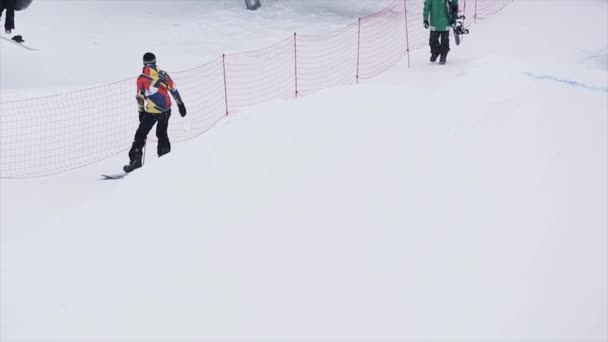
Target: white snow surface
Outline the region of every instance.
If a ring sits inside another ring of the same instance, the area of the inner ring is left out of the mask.
[[[158,64],[169,71],[187,70],[205,63],[226,53],[232,53],[264,47],[286,38],[296,32],[303,34],[328,33],[351,23],[361,16],[373,13],[387,6],[392,0],[357,1],[351,0],[263,0],[263,8],[257,11],[245,11],[243,0],[175,0],[171,1],[151,0],[35,0],[26,11],[16,13],[16,29],[11,35],[21,34],[28,44],[42,50],[40,54],[17,50],[4,42],[0,47],[0,82],[2,89],[0,101],[5,101],[52,94],[105,84],[133,77],[133,70],[140,71],[143,52],[152,51],[157,55]]]
[[[54,177],[0,181],[0,341],[217,341],[232,340],[311,341],[608,341],[608,22],[607,1],[515,1],[495,16],[470,27],[472,31],[460,47],[453,46],[446,66],[430,65],[426,49],[413,52],[410,69],[405,62],[373,80],[294,100],[265,103],[233,115],[199,138],[173,146],[173,151],[161,159],[148,152],[145,166],[120,181],[98,181],[97,175],[119,169],[127,155]],[[37,54],[0,43],[2,100],[97,84],[137,75],[142,51],[155,51],[165,69],[185,70],[227,50],[237,51],[262,46],[302,28],[317,32],[331,30],[384,6],[378,1],[313,1],[263,1],[264,7],[257,13],[242,11],[240,1],[217,1],[203,9],[197,1],[151,2],[38,1],[17,16],[18,31],[43,50]],[[166,20],[148,24],[143,11]],[[568,27],[557,31],[555,22]]]

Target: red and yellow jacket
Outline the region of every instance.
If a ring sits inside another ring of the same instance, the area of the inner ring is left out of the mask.
[[[153,64],[144,66],[142,73],[137,79],[137,96],[138,108],[140,112],[144,111],[151,114],[158,114],[168,112],[171,108],[171,100],[169,93],[171,94],[178,104],[182,103],[180,95],[170,75]]]

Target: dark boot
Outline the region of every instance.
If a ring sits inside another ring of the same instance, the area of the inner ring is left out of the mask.
[[[142,149],[133,147],[129,152],[129,156],[130,160],[129,164],[125,165],[123,168],[124,171],[128,173],[142,166],[142,162],[143,154]]]
[[[449,42],[449,31],[442,31],[440,35],[441,39],[440,52],[440,60],[439,64],[443,65],[446,64],[448,52],[450,51]]]
[[[128,164],[123,167],[123,171],[129,173],[136,169],[141,167],[142,165],[142,164],[141,160],[133,160]]]
[[[160,157],[170,152],[171,150],[171,146],[168,137],[166,137],[158,140],[157,151],[158,157]]]
[[[170,147],[159,147],[157,151],[158,157],[160,157],[170,152]]]
[[[171,150],[171,146],[169,138],[167,132],[169,119],[171,115],[171,111],[168,111],[167,113],[159,115],[159,117],[156,129],[156,135],[158,140],[157,151],[158,156],[160,157],[170,152]]]
[[[440,56],[437,54],[431,54],[430,61],[430,62],[434,63],[437,59]]]

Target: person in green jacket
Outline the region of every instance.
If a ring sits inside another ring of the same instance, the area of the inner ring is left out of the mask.
[[[429,43],[431,51],[431,56],[430,61],[435,62],[440,55],[440,64],[445,64],[447,59],[447,55],[450,49],[449,44],[449,32],[453,19],[453,14],[458,13],[458,0],[425,0],[424,2],[423,19],[424,27],[431,30],[430,35]]]

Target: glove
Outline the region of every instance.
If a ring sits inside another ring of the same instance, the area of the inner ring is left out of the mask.
[[[146,112],[144,111],[139,111],[139,122],[141,123],[143,120],[146,114]]]
[[[424,20],[424,23],[423,21],[425,29],[428,29],[429,27],[429,22],[428,20]]]
[[[179,112],[182,117],[185,117],[187,113],[186,108],[184,103],[179,103],[178,106]]]
[[[457,4],[453,3],[450,3],[450,9],[452,13],[457,14],[459,9]]]
[[[450,3],[450,7],[449,8],[450,12],[448,13],[449,23],[451,25],[455,24],[459,16],[458,15],[458,6],[454,4]]]

